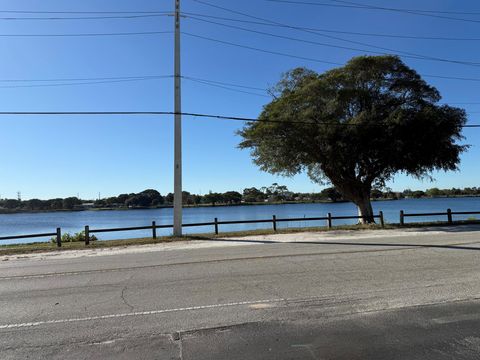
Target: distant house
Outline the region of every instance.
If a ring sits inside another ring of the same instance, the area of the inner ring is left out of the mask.
[[[81,210],[90,209],[94,208],[94,203],[92,202],[87,202],[89,203],[84,203],[77,205],[75,205],[74,209],[77,210]]]

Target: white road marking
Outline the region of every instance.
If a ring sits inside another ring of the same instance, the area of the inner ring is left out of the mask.
[[[270,303],[257,303],[249,306],[249,308],[254,309],[264,309],[269,308],[274,306]]]
[[[290,299],[270,299],[268,300],[247,301],[241,302],[236,302],[220,304],[186,307],[182,308],[166,309],[147,311],[126,313],[102,315],[80,318],[76,318],[52,320],[41,321],[25,323],[10,324],[0,325],[0,329],[24,328],[31,327],[35,327],[43,325],[58,324],[89,321],[110,319],[115,318],[120,318],[142,316],[154,315],[166,313],[176,312],[191,311],[217,308],[259,304],[285,302]]]
[[[108,340],[107,341],[99,342],[95,342],[91,344],[93,345],[106,345],[111,344],[116,342],[116,340]]]
[[[102,273],[118,272],[127,271],[138,270],[140,269],[135,267],[133,268],[111,269],[99,270],[88,270],[84,271],[53,273],[42,274],[34,275],[36,274],[19,276],[4,277],[0,277],[0,281],[15,280],[34,279],[54,277],[67,276],[84,275]],[[155,266],[150,266],[153,267]]]
[[[437,324],[445,324],[474,320],[479,320],[480,318],[480,314],[474,313],[470,314],[465,314],[461,315],[449,316],[437,318],[432,319],[431,322]]]

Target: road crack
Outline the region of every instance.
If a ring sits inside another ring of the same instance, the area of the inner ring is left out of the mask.
[[[170,336],[173,342],[177,344],[178,344],[179,357],[178,358],[179,360],[183,360],[183,351],[182,332],[180,331],[179,331],[172,333]]]
[[[133,307],[130,303],[129,304],[125,298],[125,292],[127,289],[127,285],[125,285],[121,292],[121,296],[120,296],[122,300],[123,303],[130,308],[130,311],[133,311],[134,309],[134,305]]]

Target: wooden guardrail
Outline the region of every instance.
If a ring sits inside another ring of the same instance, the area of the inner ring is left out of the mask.
[[[424,213],[410,213],[408,214],[403,211],[405,210],[400,210],[400,222],[399,220],[400,226],[406,225],[405,224],[405,218],[408,217],[419,217],[440,216],[445,216],[448,218],[446,219],[448,224],[453,224],[453,215],[480,215],[480,211],[476,211],[470,212],[466,211],[454,212],[450,209],[446,209],[448,210],[446,212]]]
[[[55,233],[46,233],[34,234],[22,235],[8,236],[0,237],[0,241],[13,240],[18,239],[37,238],[42,237],[55,236],[56,238],[56,242],[58,247],[61,247],[61,228],[57,228]]]
[[[327,221],[327,228],[332,228],[333,220],[348,219],[362,219],[362,216],[340,216],[334,217],[329,212],[327,217],[295,218],[277,218],[274,214],[271,219],[247,220],[237,220],[219,221],[216,217],[213,222],[191,223],[183,224],[182,227],[194,227],[213,226],[215,234],[219,235],[219,227],[222,225],[245,224],[266,223],[272,223],[272,227],[274,231],[277,231],[277,223],[283,222],[300,221]],[[88,225],[84,227],[85,241],[85,245],[89,245],[91,236],[91,234],[113,232],[122,232],[144,230],[151,230],[153,239],[157,239],[157,229],[173,228],[173,224],[157,225],[155,221],[152,221],[152,224],[148,226],[144,226],[116,228],[91,229]],[[57,228],[56,233],[48,233],[25,235],[21,235],[0,237],[0,241],[4,240],[8,240],[45,237],[50,236],[55,236],[57,246],[61,248],[61,228]],[[383,228],[384,225],[384,219],[383,212],[380,211],[378,215],[372,216],[376,219],[379,219]]]
[[[303,221],[326,221],[326,225],[328,229],[332,229],[334,220],[346,220],[350,219],[357,220],[365,217],[359,216],[333,216],[329,212],[326,217],[278,218],[274,215],[269,219],[247,220],[232,220],[220,221],[215,217],[213,222],[193,223],[182,224],[182,227],[197,227],[212,226],[215,234],[219,234],[221,225],[249,224],[264,223],[271,223],[273,231],[277,231],[277,224],[282,222]],[[84,228],[85,234],[84,243],[89,246],[91,234],[113,232],[123,232],[143,230],[151,230],[153,239],[157,239],[157,229],[164,229],[173,228],[173,224],[157,225],[155,221],[152,221],[151,225],[143,226],[116,228],[91,229],[88,225]],[[448,208],[446,212],[424,213],[405,213],[404,210],[400,210],[400,226],[405,225],[405,218],[412,217],[445,216],[448,224],[454,224],[453,215],[480,215],[480,211],[470,212],[466,211],[454,212]],[[56,232],[35,234],[8,236],[0,237],[0,241],[54,236],[58,247],[62,247],[62,233],[61,228],[57,228]],[[385,226],[384,215],[381,210],[374,218],[379,219],[381,227]]]

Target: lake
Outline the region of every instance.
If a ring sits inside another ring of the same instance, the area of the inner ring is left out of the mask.
[[[80,231],[88,224],[92,229],[123,227],[148,226],[152,221],[156,221],[157,225],[173,223],[173,208],[159,209],[94,211],[38,213],[0,214],[0,236],[9,236],[27,234],[55,232],[56,227],[62,227],[62,233],[68,232],[72,233]],[[356,215],[356,207],[351,203],[317,203],[315,204],[295,204],[209,207],[185,208],[184,213],[183,223],[212,222],[215,217],[220,221],[238,220],[270,219],[274,214],[279,218],[324,217],[330,212],[334,216],[349,216]],[[386,222],[399,223],[399,211],[403,210],[407,213],[445,212],[449,207],[454,211],[480,211],[480,197],[467,198],[404,199],[395,201],[378,201],[373,203],[375,214],[382,209]],[[97,234],[100,240],[107,240],[151,236],[151,231],[140,231]],[[266,228],[271,228],[271,223],[259,224],[221,225],[219,231],[236,231]],[[325,222],[310,222],[297,221],[295,222],[278,223],[279,228],[287,227],[324,226]],[[213,227],[184,228],[184,234],[213,232]],[[406,218],[406,222],[413,221],[420,221],[447,220],[445,215],[444,217]],[[354,224],[356,220],[336,220],[333,225]],[[172,229],[157,229],[157,235],[168,235],[172,234]],[[2,241],[2,244],[25,242],[32,242],[32,238],[27,240]],[[471,218],[473,216],[454,216],[454,220]],[[49,241],[45,237],[34,241]]]

